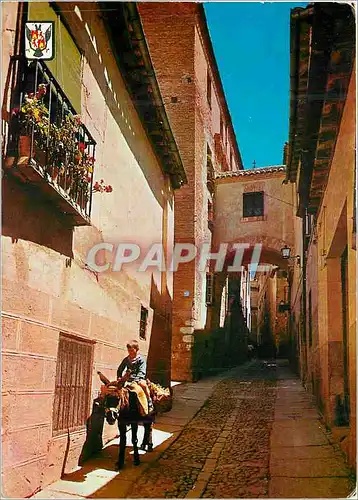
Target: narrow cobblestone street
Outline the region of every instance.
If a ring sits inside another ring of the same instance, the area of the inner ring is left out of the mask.
[[[218,384],[210,398],[206,402],[203,407],[182,433],[178,439],[140,479],[127,494],[132,497],[154,498],[163,496],[163,489],[166,497],[176,498],[191,497],[253,497],[268,496],[269,438],[274,409],[274,391],[275,387],[274,376],[269,372],[265,372],[265,380],[256,379],[250,380],[256,372],[258,366],[252,366],[241,375],[234,375]]]
[[[138,468],[133,465],[129,447],[125,469],[118,473],[113,468],[119,448],[111,442],[99,457],[91,460],[79,470],[72,473],[35,495],[36,498],[251,498],[300,498],[304,497],[339,498],[347,497],[355,487],[341,452],[330,442],[329,436],[320,422],[311,398],[302,387],[299,381],[282,361],[276,369],[275,364],[261,361],[254,361],[228,372],[224,376],[203,380],[195,384],[178,385],[175,390],[175,403],[172,411],[160,417],[155,427],[154,440],[157,432],[170,437],[161,443],[155,444],[154,452],[141,455],[142,463]]]

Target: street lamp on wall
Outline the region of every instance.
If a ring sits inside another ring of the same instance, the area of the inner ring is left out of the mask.
[[[282,257],[285,259],[289,259],[290,257],[290,253],[291,249],[286,244],[281,250]]]
[[[283,258],[287,260],[291,260],[295,259],[297,260],[297,264],[300,265],[300,256],[298,255],[291,257],[290,258],[291,248],[286,245],[282,248],[281,249],[281,254]]]

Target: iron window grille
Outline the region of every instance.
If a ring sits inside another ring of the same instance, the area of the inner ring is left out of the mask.
[[[144,308],[146,307],[141,306],[140,320],[140,324],[139,335],[141,339],[145,340],[146,338],[147,329],[148,315],[148,309]]]
[[[207,273],[206,278],[206,304],[209,305],[213,305],[214,301],[214,293],[215,281],[215,277],[213,273]]]
[[[81,339],[68,336],[60,333],[57,362],[54,405],[53,420],[53,435],[60,434],[68,430],[74,430],[84,427],[89,411],[92,365],[93,361],[93,343]]]
[[[253,192],[251,193],[243,193],[243,217],[247,217],[264,216],[264,192]]]

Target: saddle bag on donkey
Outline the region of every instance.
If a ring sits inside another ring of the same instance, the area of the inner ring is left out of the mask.
[[[167,412],[171,410],[173,401],[172,392],[171,388],[164,388],[158,384],[156,384],[147,379],[147,384],[149,388],[154,407],[156,413],[163,413]]]

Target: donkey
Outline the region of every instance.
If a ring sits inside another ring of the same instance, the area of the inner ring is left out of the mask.
[[[155,420],[155,413],[146,416],[142,416],[139,409],[137,395],[125,387],[124,384],[127,380],[126,375],[114,382],[110,382],[101,372],[97,372],[102,382],[105,386],[103,392],[104,395],[103,404],[105,411],[105,417],[108,424],[113,425],[117,420],[118,424],[120,437],[119,457],[116,466],[118,470],[123,469],[125,458],[127,424],[131,426],[132,440],[134,455],[134,465],[140,465],[140,460],[138,446],[138,425],[143,423],[144,429],[144,437],[140,448],[149,452],[153,451],[152,432],[152,425]]]

